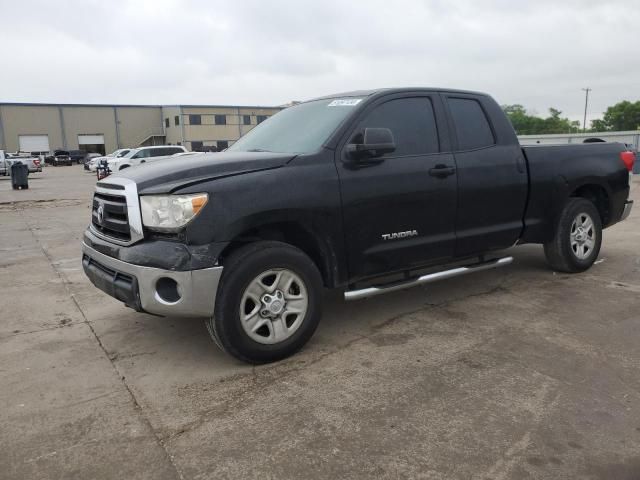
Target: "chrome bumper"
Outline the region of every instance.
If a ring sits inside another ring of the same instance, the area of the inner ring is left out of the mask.
[[[633,205],[634,202],[632,200],[628,200],[625,204],[620,220],[621,221],[625,220],[629,215],[632,209]]]
[[[213,315],[218,285],[222,274],[223,267],[215,267],[190,271],[173,271],[141,266],[125,262],[103,254],[83,243],[83,266],[87,275],[94,285],[114,297],[124,301],[123,295],[116,296],[115,292],[130,289],[131,297],[136,306],[131,305],[126,301],[127,305],[149,313],[163,316],[202,317],[209,317]],[[158,281],[167,278],[176,282],[179,298],[175,301],[166,301],[158,290]],[[123,282],[118,278],[118,273],[134,278],[130,286],[122,287]],[[108,278],[113,273],[113,280]]]

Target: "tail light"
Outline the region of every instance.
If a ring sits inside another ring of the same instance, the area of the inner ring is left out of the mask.
[[[636,158],[636,156],[634,152],[630,151],[622,151],[624,152],[620,152],[620,157],[624,164],[627,170],[630,172],[632,171]]]
[[[40,160],[34,160],[33,162],[37,167],[40,166]]]

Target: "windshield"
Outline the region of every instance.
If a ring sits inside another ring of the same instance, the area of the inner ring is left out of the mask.
[[[362,100],[358,98],[346,98],[344,99],[328,99],[312,101],[294,106],[281,111],[256,127],[230,147],[227,151],[245,152],[250,151],[263,151],[283,153],[311,153],[317,151],[342,122]]]
[[[131,149],[127,154],[122,157],[125,158],[130,158],[134,156],[138,151],[137,149]]]

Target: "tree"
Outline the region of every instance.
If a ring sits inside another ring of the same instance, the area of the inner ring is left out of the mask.
[[[562,112],[554,108],[549,108],[549,116],[545,118],[530,114],[522,105],[517,104],[513,105],[505,105],[502,107],[512,124],[518,135],[546,134],[559,133],[569,133],[579,131],[579,122],[570,120],[566,118],[561,117]]]
[[[601,126],[605,126],[607,130],[616,131],[635,130],[640,129],[640,101],[633,102],[623,101],[612,106],[608,107],[603,117],[604,125],[598,125]]]
[[[600,119],[596,119],[591,121],[591,127],[590,131],[593,132],[603,132],[608,130],[609,129],[607,124],[604,120]]]

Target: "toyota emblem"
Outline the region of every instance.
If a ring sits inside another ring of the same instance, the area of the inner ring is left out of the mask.
[[[100,203],[98,207],[97,212],[98,223],[101,225],[103,225],[104,221],[104,204]]]

